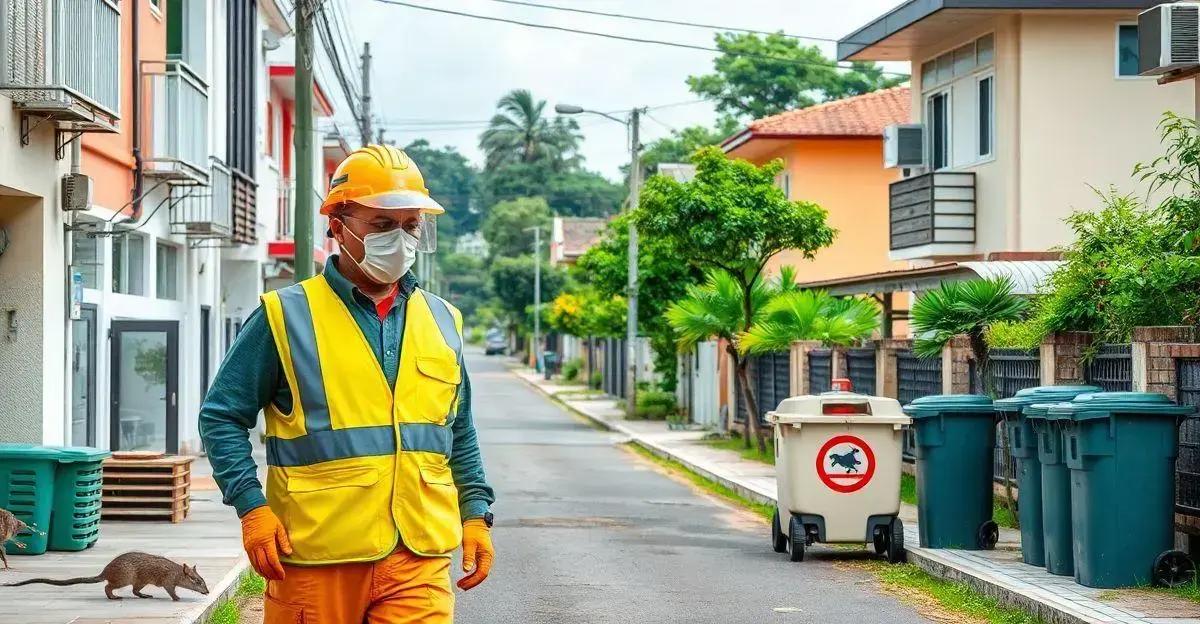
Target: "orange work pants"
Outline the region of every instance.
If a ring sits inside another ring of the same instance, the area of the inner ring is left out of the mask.
[[[285,580],[268,582],[264,607],[264,624],[408,624],[412,623],[449,624],[453,622],[454,596],[450,586],[450,557],[421,557],[401,548],[384,559],[369,563],[352,563],[321,566],[303,566],[285,565]]]

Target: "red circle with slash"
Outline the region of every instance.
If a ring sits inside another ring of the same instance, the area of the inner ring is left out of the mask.
[[[875,472],[875,457],[873,451],[867,443],[859,437],[851,435],[838,435],[828,440],[817,453],[816,468],[820,480],[829,488],[840,493],[850,493],[860,490],[869,483]],[[840,445],[846,445],[850,448],[840,453],[830,452]],[[860,451],[865,459],[867,466],[862,472],[857,469],[863,463],[858,454]]]

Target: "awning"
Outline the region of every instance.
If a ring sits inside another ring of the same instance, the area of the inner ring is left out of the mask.
[[[941,263],[925,267],[881,272],[849,277],[804,283],[798,286],[808,289],[821,289],[837,296],[920,291],[935,289],[943,282],[957,281],[981,278],[1008,277],[1012,280],[1014,294],[1027,295],[1036,294],[1039,287],[1062,262],[1041,260],[997,260],[993,261],[969,261]]]

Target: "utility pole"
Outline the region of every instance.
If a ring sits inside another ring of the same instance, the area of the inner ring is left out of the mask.
[[[638,309],[638,235],[636,226],[631,219],[629,227],[628,244],[628,262],[626,352],[627,361],[626,380],[626,415],[631,418],[636,415],[636,406],[638,371],[637,361]],[[635,108],[630,112],[630,122],[631,156],[629,209],[631,213],[637,209],[639,200],[641,181],[640,149],[639,130],[641,109]]]
[[[363,146],[370,144],[372,133],[371,102],[370,69],[371,59],[370,46],[369,42],[364,42],[364,50],[361,58],[362,64],[362,74],[361,78],[362,86],[362,104],[360,128],[361,130],[361,141]]]
[[[382,126],[376,129],[376,145],[385,145],[385,128]]]
[[[533,352],[535,359],[535,363],[542,364],[540,341],[541,330],[540,325],[541,292],[540,277],[540,227],[536,226],[531,228],[526,228],[526,231],[533,231],[534,235],[534,240],[533,247],[535,268],[534,277],[534,321]],[[535,370],[542,367],[535,365]]]
[[[296,167],[294,209],[294,273],[297,283],[313,275],[314,184],[313,117],[314,68],[313,19],[317,5],[315,0],[296,0],[295,93],[296,118],[294,139],[296,159]]]

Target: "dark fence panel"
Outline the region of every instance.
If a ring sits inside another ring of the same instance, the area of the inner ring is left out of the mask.
[[[604,377],[603,388],[607,394],[618,397],[626,397],[626,366],[627,358],[624,339],[606,338],[604,342]]]
[[[901,350],[896,352],[897,362],[897,398],[903,406],[920,397],[942,393],[942,358],[921,359],[916,357],[910,350]],[[903,449],[904,457],[911,462],[915,456],[915,434],[910,426],[905,431]]]
[[[1085,379],[1089,384],[1097,386],[1106,391],[1132,391],[1132,362],[1130,344],[1107,344],[1101,346],[1096,354],[1088,364],[1085,371]]]
[[[1178,513],[1194,516],[1200,516],[1200,416],[1191,416],[1184,420],[1180,428],[1178,454],[1176,468],[1176,507]],[[1200,406],[1200,359],[1179,359],[1177,363],[1177,396],[1181,404]]]
[[[1040,354],[1039,350],[1003,349],[995,349],[990,351],[992,384],[998,398],[1008,398],[1013,396],[1020,390],[1040,385]]]
[[[765,417],[766,413],[775,409],[781,401],[790,396],[790,353],[784,352],[749,357],[747,365],[747,375],[754,391],[759,410],[758,416],[760,424],[766,425]],[[734,419],[734,423],[746,423],[747,408],[744,400],[740,382],[735,378],[735,389],[737,393],[737,407]]]
[[[809,393],[816,394],[830,390],[832,385],[832,349],[814,349],[808,352],[808,369]]]
[[[876,351],[872,348],[854,348],[846,350],[847,372],[854,391],[865,394],[872,395],[876,394]]]

